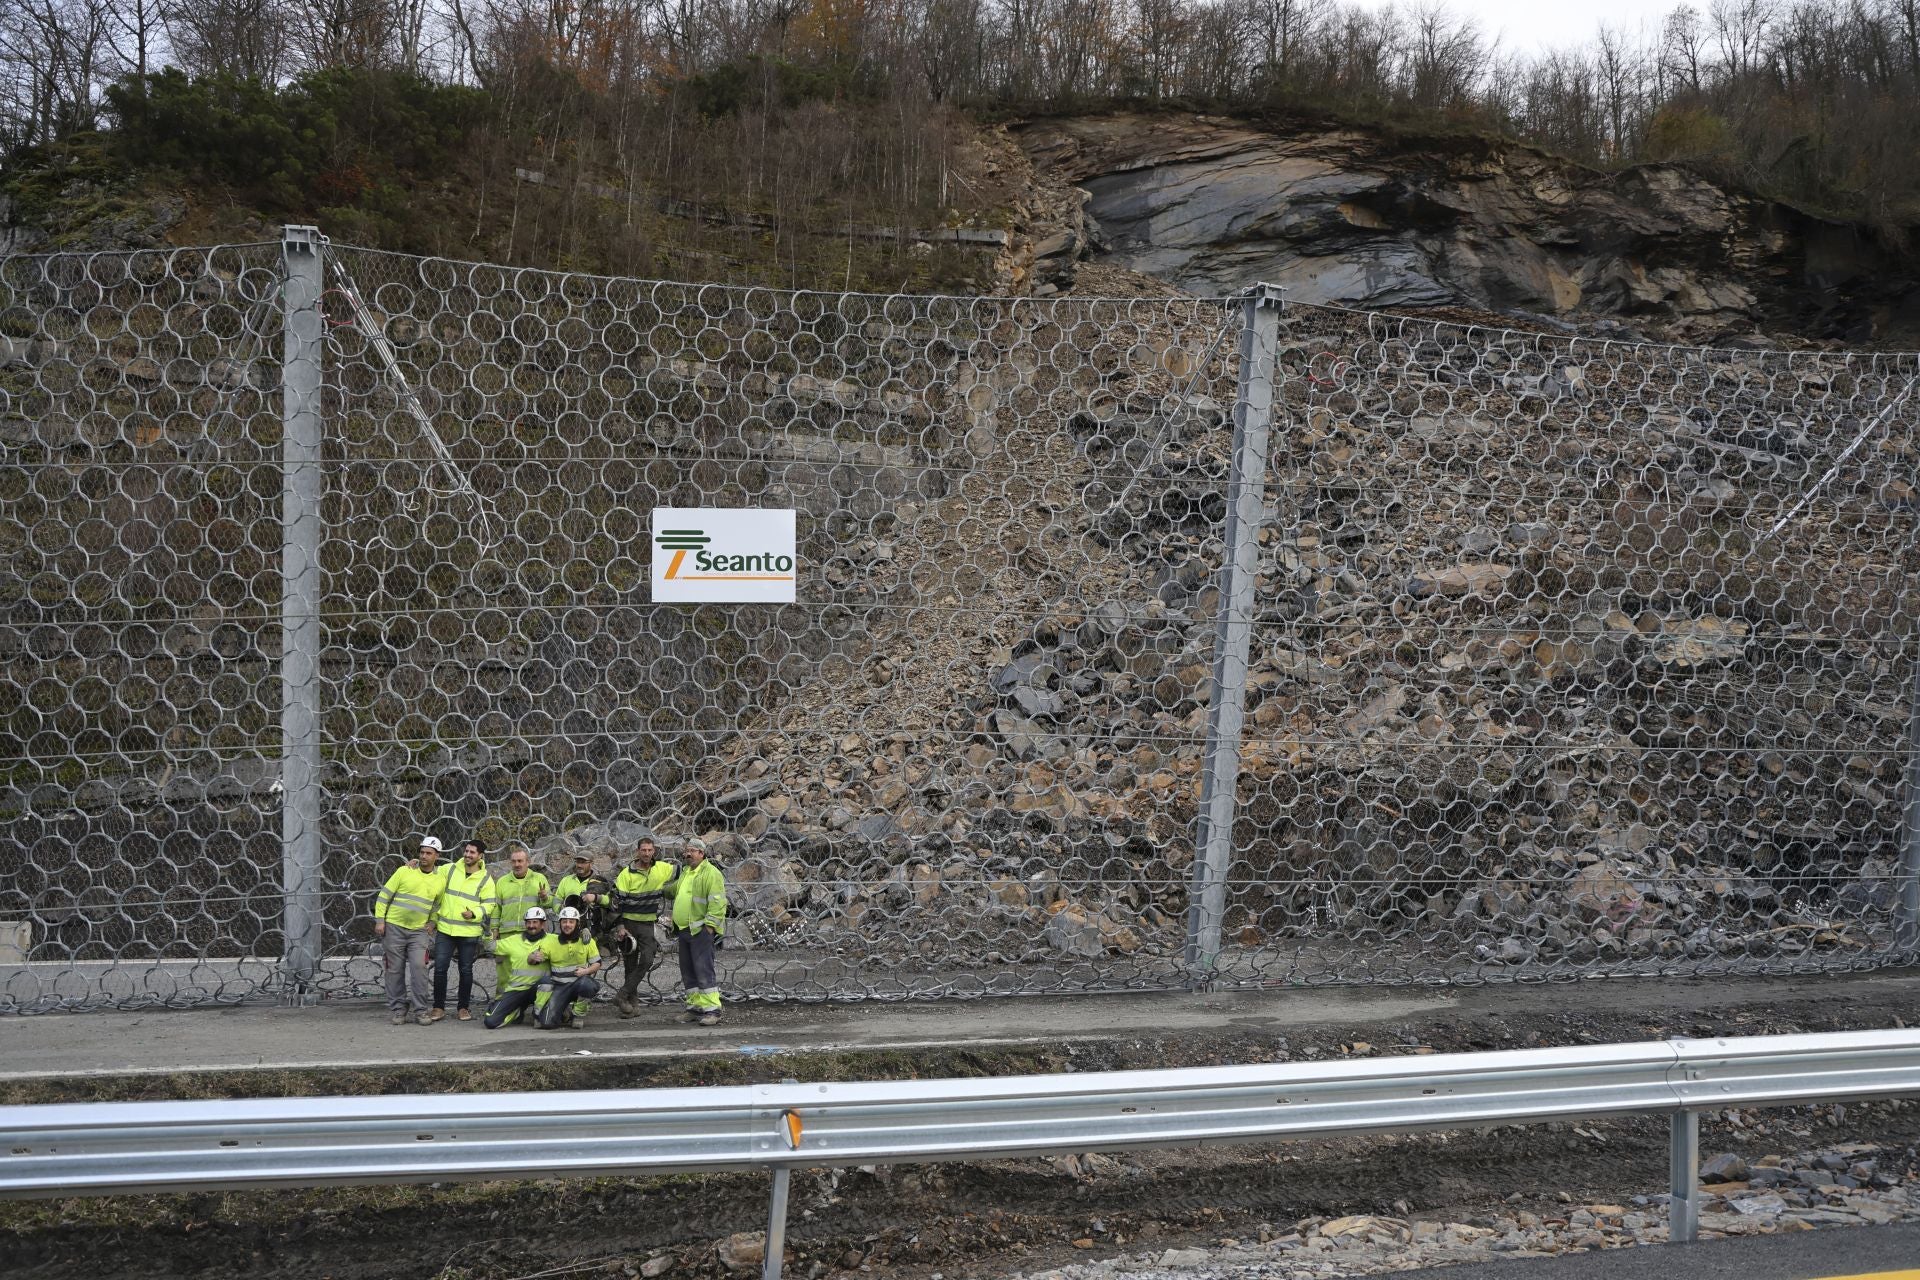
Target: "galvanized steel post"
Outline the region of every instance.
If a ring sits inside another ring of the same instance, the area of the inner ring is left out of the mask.
[[[1699,1147],[1698,1113],[1689,1109],[1673,1113],[1670,1138],[1669,1242],[1692,1242],[1697,1239],[1699,1211],[1698,1179]]]
[[[283,443],[281,716],[284,964],[296,990],[305,990],[320,970],[323,936],[320,740],[316,701],[321,629],[319,614],[323,427],[321,408],[323,325],[320,303],[323,287],[323,238],[315,227],[289,225],[283,229]]]
[[[1223,543],[1211,701],[1191,880],[1185,961],[1190,983],[1202,986],[1211,979],[1221,948],[1227,881],[1233,853],[1232,839],[1254,615],[1259,532],[1264,523],[1267,456],[1274,400],[1275,360],[1282,295],[1277,288],[1260,284],[1243,295],[1239,374]]]
[[[1909,753],[1904,797],[1905,807],[1904,844],[1898,869],[1896,890],[1895,947],[1898,953],[1910,954],[1920,949],[1920,654],[1915,658],[1915,672],[1909,687],[1910,710],[1905,744]]]
[[[765,1249],[763,1263],[763,1280],[781,1280],[783,1268],[784,1240],[788,1211],[791,1170],[789,1166],[779,1165],[772,1170],[772,1184],[768,1226],[765,1237]]]

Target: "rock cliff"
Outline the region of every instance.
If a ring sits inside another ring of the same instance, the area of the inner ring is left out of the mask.
[[[1069,263],[1082,260],[1145,272],[1195,294],[1223,294],[1260,279],[1285,286],[1294,300],[1369,308],[1466,307],[1557,322],[1591,333],[1718,341],[1756,332],[1859,344],[1912,342],[1920,330],[1920,285],[1874,233],[1721,187],[1682,166],[1649,164],[1615,173],[1596,172],[1517,144],[1474,138],[1401,137],[1378,131],[1322,125],[1259,125],[1207,116],[1120,114],[1033,122],[1014,134],[1041,177],[1083,191],[1082,205],[1034,243],[1038,291],[1071,286]]]

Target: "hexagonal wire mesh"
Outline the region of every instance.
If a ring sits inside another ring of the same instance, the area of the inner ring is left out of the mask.
[[[605,869],[640,833],[712,833],[739,910],[721,966],[730,990],[779,998],[908,997],[1177,985],[1206,753],[1242,310],[1219,301],[866,297],[607,280],[343,249],[327,257],[319,672],[323,958],[306,991],[369,990],[367,903],[419,833],[525,842],[556,879],[583,848]],[[1913,359],[1627,346],[1288,305],[1281,319],[1246,683],[1237,790],[1220,981],[1395,981],[1880,964],[1912,951],[1897,929],[1911,680]],[[0,919],[25,922],[24,956],[0,957],[1,1009],[279,997],[293,985],[281,964],[278,246],[9,260],[4,268],[7,589],[0,652],[10,669]],[[795,506],[806,575],[794,606],[652,605],[646,580],[653,506]]]
[[[1189,838],[1179,796],[1137,789],[1138,755],[1198,757],[1200,684],[1154,693],[1163,669],[1206,668],[1199,617],[1187,607],[1217,564],[1223,461],[1216,442],[1238,369],[1235,313],[1216,302],[916,298],[804,294],[565,276],[342,250],[331,283],[330,435],[341,462],[328,502],[323,700],[330,748],[327,881],[357,890],[328,916],[342,938],[406,841],[422,829],[525,842],[556,879],[584,843],[607,869],[643,826],[670,839],[712,831],[740,913],[723,954],[723,981],[748,992],[805,998],[1039,991],[1171,982],[1180,933],[1163,891]],[[647,530],[652,507],[796,507],[806,587],[792,606],[651,605]],[[370,347],[351,295],[362,298],[396,354]]]
[[[271,244],[141,253],[5,257],[0,269],[0,664],[0,1008],[27,1009],[106,1002],[192,1002],[249,995],[271,976],[279,955],[278,642],[280,466],[277,350],[281,247]]]
[[[1852,968],[1910,956],[1913,865],[1902,861],[1913,778],[1916,585],[1916,358],[1813,351],[1705,350],[1565,338],[1289,305],[1279,323],[1277,392],[1282,404],[1268,472],[1274,519],[1264,546],[1230,914],[1228,973],[1256,982]]]

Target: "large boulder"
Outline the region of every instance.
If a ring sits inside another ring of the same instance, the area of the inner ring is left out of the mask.
[[[582,852],[594,859],[596,867],[605,870],[629,857],[640,838],[652,834],[644,825],[622,820],[613,820],[586,825],[539,841],[529,846],[530,859],[537,865],[570,871],[573,858]]]

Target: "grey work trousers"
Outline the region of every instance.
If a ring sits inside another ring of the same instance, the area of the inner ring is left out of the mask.
[[[427,960],[432,936],[426,928],[408,929],[388,921],[383,938],[383,955],[387,1000],[390,1011],[402,1013],[410,1011],[416,1015],[427,1013],[429,1005],[429,973]]]

